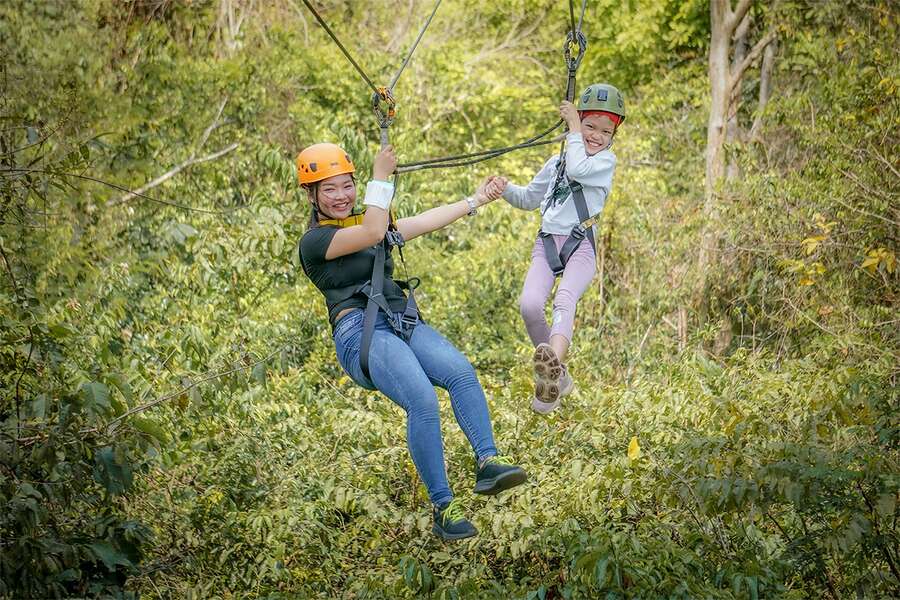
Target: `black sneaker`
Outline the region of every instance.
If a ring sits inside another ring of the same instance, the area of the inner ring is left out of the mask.
[[[495,456],[487,459],[477,471],[474,493],[489,495],[495,495],[505,490],[519,485],[525,482],[527,478],[526,472],[520,467],[513,464],[508,457]]]
[[[432,531],[444,540],[456,540],[471,537],[477,534],[477,530],[471,522],[467,520],[464,516],[462,507],[458,500],[455,499],[442,506],[434,506],[433,516],[434,520]]]

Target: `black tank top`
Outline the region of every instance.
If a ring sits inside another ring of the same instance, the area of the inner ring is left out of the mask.
[[[365,283],[371,279],[375,253],[375,246],[331,260],[325,260],[326,251],[339,227],[326,225],[309,229],[302,237],[299,244],[300,261],[305,273],[312,282],[324,294],[332,328],[336,317],[345,308],[365,308],[368,298],[358,290]],[[389,248],[385,258],[383,277],[383,295],[394,312],[402,312],[406,305],[406,298],[402,290],[392,278],[394,262]]]

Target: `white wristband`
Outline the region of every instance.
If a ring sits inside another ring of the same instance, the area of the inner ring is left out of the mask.
[[[394,189],[393,183],[377,180],[370,180],[367,185],[365,196],[363,203],[366,205],[375,206],[386,211],[389,209],[393,197]]]

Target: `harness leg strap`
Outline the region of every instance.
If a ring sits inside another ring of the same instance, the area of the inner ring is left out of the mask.
[[[564,271],[565,267],[564,263],[561,260],[560,254],[557,252],[555,243],[552,235],[543,231],[539,231],[538,235],[541,238],[543,247],[544,247],[545,257],[551,270],[555,276],[559,276]]]
[[[371,295],[369,295],[365,311],[363,325],[363,332],[361,340],[360,367],[364,375],[371,380],[369,368],[369,359],[370,349],[379,307],[375,299],[382,296],[383,284],[383,277],[385,258],[385,242],[381,241],[376,248],[373,270],[373,276],[371,280]]]

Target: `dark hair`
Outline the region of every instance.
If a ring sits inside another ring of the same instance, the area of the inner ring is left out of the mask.
[[[311,195],[314,201],[311,203],[310,218],[308,225],[308,229],[312,229],[319,226],[318,211],[316,207],[319,182],[315,182],[310,184],[304,184],[302,186],[307,193],[307,198]]]

